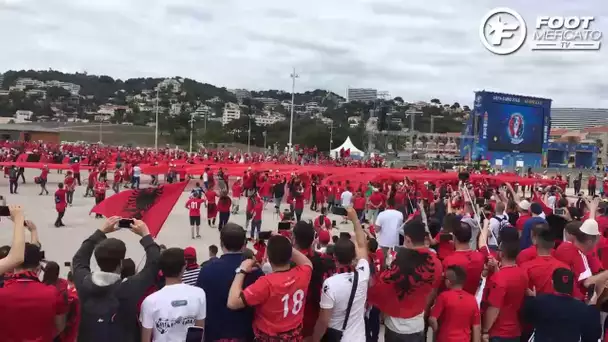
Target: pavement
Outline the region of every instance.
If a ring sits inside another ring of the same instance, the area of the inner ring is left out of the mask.
[[[26,219],[32,220],[38,227],[40,242],[48,260],[56,261],[61,267],[61,274],[65,276],[69,270],[64,266],[64,262],[70,261],[82,242],[103,224],[103,220],[94,218],[94,214],[88,215],[94,204],[94,198],[84,198],[85,185],[78,186],[74,194],[73,206],[67,208],[63,221],[66,227],[55,228],[54,223],[57,215],[53,195],[58,183],[63,181],[64,175],[51,171],[47,185],[50,195],[39,196],[40,188],[32,180],[40,172],[33,170],[26,170],[26,184],[19,184],[18,194],[9,194],[9,183],[7,178],[0,178],[0,194],[6,198],[7,204],[18,204],[23,205]],[[184,206],[196,181],[192,180],[177,202],[156,239],[157,243],[164,244],[168,247],[178,247],[183,248],[191,246],[196,248],[199,263],[208,259],[208,248],[211,244],[220,247],[218,228],[208,227],[206,219],[206,210],[202,208],[201,239],[191,240],[188,211]],[[125,228],[110,235],[124,241],[127,246],[127,258],[132,258],[137,265],[144,260],[144,252],[139,242],[139,237]],[[269,203],[264,210],[262,220],[262,230],[276,230],[279,219],[274,212],[274,205]],[[12,221],[3,217],[0,221],[0,245],[10,245],[12,238]],[[239,213],[230,217],[230,221],[245,226],[245,213],[246,201],[242,197]],[[340,216],[328,215],[332,220],[336,220],[340,229],[334,230],[334,235],[338,235],[340,231],[352,231],[352,226],[348,224],[340,225]],[[301,219],[306,220],[316,218],[319,214],[305,208]],[[141,186],[147,186],[149,178],[144,175]],[[86,173],[82,173],[82,179],[87,179]],[[108,196],[114,193],[108,189]],[[93,257],[91,261],[94,266],[95,262]],[[26,241],[30,234],[26,233]],[[282,209],[287,208],[284,203]]]

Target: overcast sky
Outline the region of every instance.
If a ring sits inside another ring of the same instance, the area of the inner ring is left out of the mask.
[[[538,15],[568,15],[595,16],[596,22],[592,29],[608,33],[608,2],[604,0],[559,0],[543,1],[521,0],[427,0],[421,1],[383,0],[0,0],[0,71],[11,69],[54,69],[67,72],[86,71],[91,74],[105,74],[119,78],[181,76],[230,88],[291,90],[290,68],[296,67],[299,77],[295,90],[329,89],[344,96],[347,86],[376,88],[409,101],[428,100],[436,96],[445,103],[457,102],[472,105],[474,91],[481,89],[552,98],[555,106],[608,107],[608,38],[603,37],[603,50],[587,52],[532,52],[528,44],[513,55],[499,56],[486,50],[479,40],[479,27],[483,16],[493,8],[506,5],[520,13],[528,24],[529,37]]]

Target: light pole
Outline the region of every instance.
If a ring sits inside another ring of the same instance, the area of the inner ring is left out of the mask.
[[[247,153],[250,154],[250,150],[251,136],[251,115],[248,115],[248,140],[247,149]]]
[[[431,114],[430,131],[431,134],[434,133],[434,119],[437,118],[442,118],[442,116],[432,115]]]
[[[266,152],[267,140],[267,132],[265,131],[262,132],[264,139],[264,152]]]
[[[330,155],[331,153],[333,141],[333,119],[332,122],[330,124],[330,134],[329,149]]]
[[[156,101],[155,120],[155,150],[158,151],[158,136],[159,116],[159,91],[160,87],[161,86],[157,85],[156,96]]]
[[[289,143],[288,141],[289,154],[291,155],[293,151],[292,149],[293,127],[294,112],[295,102],[295,85],[296,79],[300,76],[296,74],[295,67],[294,67],[292,72],[290,76],[292,79],[292,90],[291,111],[290,117],[289,136]]]
[[[103,142],[102,139],[103,130],[102,132],[103,119],[101,122],[100,120],[99,129],[99,143],[102,143]]]
[[[189,152],[190,156],[192,154],[193,140],[193,129],[194,117],[194,113],[191,113],[190,123],[190,127],[189,146]]]

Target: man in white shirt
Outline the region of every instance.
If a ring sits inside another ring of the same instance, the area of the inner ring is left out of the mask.
[[[320,304],[320,311],[313,335],[313,341],[319,341],[330,329],[340,331],[342,335],[341,341],[348,342],[366,342],[364,314],[370,275],[370,269],[368,257],[367,239],[354,209],[350,208],[347,211],[347,217],[354,224],[355,243],[349,239],[339,239],[334,246],[334,254],[337,264],[336,269],[344,271],[327,278],[323,283]],[[355,290],[348,318],[346,314],[353,289]],[[354,282],[356,278],[356,289]]]
[[[137,164],[136,163],[133,167],[133,173],[131,182],[132,188],[136,188],[139,189],[140,182],[141,170],[140,166]]]
[[[395,209],[394,208],[394,200],[390,199],[387,202],[387,209],[378,214],[375,223],[375,228],[377,235],[377,240],[379,247],[381,247],[384,253],[385,258],[388,256],[390,249],[399,245],[399,236],[404,220],[403,213]]]
[[[182,284],[181,280],[186,264],[183,250],[179,248],[169,248],[162,253],[159,260],[159,267],[166,279],[166,285],[160,290],[146,297],[141,306],[140,320],[142,327],[142,341],[164,342],[185,341],[188,327],[195,326],[204,328],[206,313],[206,296],[204,290],[198,287]]]
[[[353,195],[348,186],[341,195],[341,201],[342,207],[346,209],[351,207],[352,205],[352,199]]]
[[[505,213],[505,205],[502,201],[495,204],[495,215],[490,219],[489,226],[491,234],[488,238],[488,246],[493,246],[494,248],[498,248],[498,244],[497,237],[499,237],[500,232],[501,228],[509,224],[509,217]]]

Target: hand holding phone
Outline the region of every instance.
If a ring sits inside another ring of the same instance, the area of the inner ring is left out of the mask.
[[[134,219],[131,219],[123,218],[118,221],[118,228],[125,228],[130,229],[132,228],[132,224],[134,224]]]
[[[185,342],[203,342],[204,336],[204,328],[196,326],[190,326],[188,328],[186,337]]]

